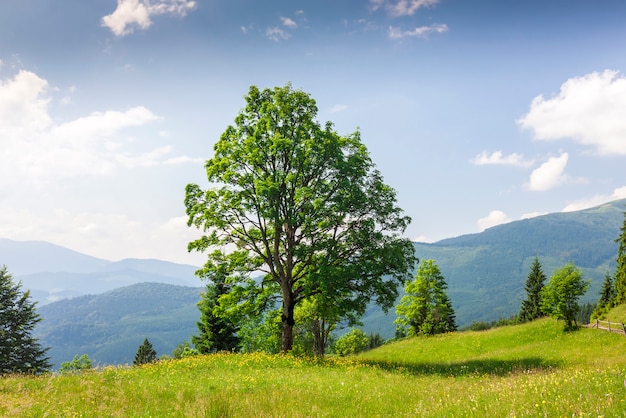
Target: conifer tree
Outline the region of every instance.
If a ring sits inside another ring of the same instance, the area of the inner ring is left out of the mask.
[[[157,354],[152,345],[146,337],[143,342],[139,347],[134,359],[133,365],[137,366],[143,364],[155,362],[157,359]]]
[[[614,276],[614,285],[615,297],[612,304],[615,306],[626,303],[626,212],[625,210],[623,224],[621,228],[621,232],[620,237],[615,240],[619,244],[616,262],[617,264]]]
[[[600,294],[600,298],[596,306],[591,315],[591,319],[602,319],[603,317],[610,308],[613,307],[614,295],[614,291],[613,280],[609,272],[607,270]]]
[[[237,335],[238,328],[230,319],[220,315],[216,309],[221,295],[227,293],[226,284],[215,276],[214,283],[209,284],[198,305],[201,315],[200,321],[196,323],[200,333],[196,336],[192,336],[191,340],[198,352],[204,354],[221,351],[234,351],[238,349],[239,345],[239,339]]]
[[[527,295],[526,299],[522,301],[521,307],[518,316],[519,322],[529,322],[539,318],[545,315],[541,307],[541,294],[546,278],[539,261],[538,257],[535,257],[526,281],[525,288]]]
[[[434,260],[425,260],[418,270],[416,278],[405,286],[405,294],[396,308],[397,318],[395,323],[403,327],[409,327],[408,332],[409,336],[418,335],[432,335],[456,330],[455,314],[450,300],[446,292],[447,284]]]
[[[20,283],[14,283],[11,276],[7,271],[6,266],[1,266],[0,271],[0,375],[12,373],[33,373],[38,374],[48,370],[51,366],[46,355],[48,348],[43,348],[35,337],[31,335],[36,324],[41,321],[41,317],[35,312],[36,302],[30,302],[30,291],[22,292]]]

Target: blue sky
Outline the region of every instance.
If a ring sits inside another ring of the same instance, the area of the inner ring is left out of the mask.
[[[186,183],[207,184],[202,163],[212,155],[212,146],[241,109],[249,86],[272,87],[288,83],[311,94],[318,104],[320,122],[333,121],[338,132],[348,134],[357,129],[388,184],[396,189],[400,206],[414,219],[406,234],[412,239],[429,242],[544,213],[582,209],[626,196],[626,3],[621,0],[514,1],[494,0],[209,1],[173,0],[64,0],[12,0],[0,2],[0,237],[21,240],[46,240],[112,261],[127,257],[156,258],[199,265],[204,257],[186,252],[186,244],[199,233],[187,227],[183,204]]]

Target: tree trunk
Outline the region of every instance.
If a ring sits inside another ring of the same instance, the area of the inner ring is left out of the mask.
[[[294,315],[295,301],[291,291],[283,291],[282,317],[281,315],[282,323],[281,350],[282,353],[286,353],[292,350],[293,346],[293,328],[295,324]]]
[[[313,322],[312,332],[313,336],[313,347],[314,355],[319,357],[323,357],[325,353],[324,323],[321,319],[314,319]]]

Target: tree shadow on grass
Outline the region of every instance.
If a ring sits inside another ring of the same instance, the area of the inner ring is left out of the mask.
[[[385,361],[367,360],[361,361],[361,363],[373,367],[392,372],[401,373],[407,373],[413,375],[437,375],[449,377],[457,377],[479,375],[504,376],[513,374],[534,372],[539,371],[544,371],[560,367],[562,362],[543,359],[536,357],[527,357],[512,360],[494,359],[482,359],[443,363],[409,363]]]

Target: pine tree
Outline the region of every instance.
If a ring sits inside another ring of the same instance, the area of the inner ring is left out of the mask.
[[[216,281],[218,282],[207,285],[207,290],[203,293],[201,301],[197,304],[202,316],[197,324],[200,333],[198,336],[192,336],[191,340],[195,347],[200,353],[204,354],[221,351],[233,351],[237,349],[239,345],[239,339],[237,336],[238,329],[232,321],[217,314],[215,309],[217,305],[220,296],[226,293],[226,284],[222,281]]]
[[[542,270],[538,257],[535,257],[526,281],[525,288],[527,295],[526,299],[522,301],[521,308],[518,316],[519,322],[527,322],[532,321],[545,315],[541,307],[541,292],[544,286],[546,279],[546,277]]]
[[[624,212],[624,221],[621,230],[621,236],[615,240],[619,245],[617,257],[616,261],[617,265],[614,277],[614,286],[615,296],[613,304],[615,306],[626,303],[626,212]]]
[[[143,364],[155,362],[157,359],[157,354],[152,345],[146,337],[143,343],[139,347],[135,356],[134,360],[133,365],[137,366]]]
[[[446,331],[457,331],[456,316],[451,301],[447,294],[444,293],[442,301],[443,305],[446,307],[447,317]]]
[[[405,288],[405,293],[396,309],[398,317],[395,322],[402,327],[409,326],[409,335],[431,335],[453,331],[457,329],[454,310],[446,292],[447,288],[446,282],[434,260],[425,260],[418,270],[415,280],[407,284]]]
[[[591,319],[602,319],[608,310],[613,307],[614,295],[614,291],[613,280],[609,272],[607,270],[600,294],[600,298],[598,301],[596,306],[591,315]]]
[[[48,348],[43,348],[31,334],[36,324],[41,321],[41,317],[35,312],[36,302],[30,302],[30,291],[22,292],[20,283],[14,283],[11,275],[7,272],[7,268],[4,266],[0,268],[0,375],[12,373],[33,373],[37,374],[47,371],[51,366],[46,355]]]

